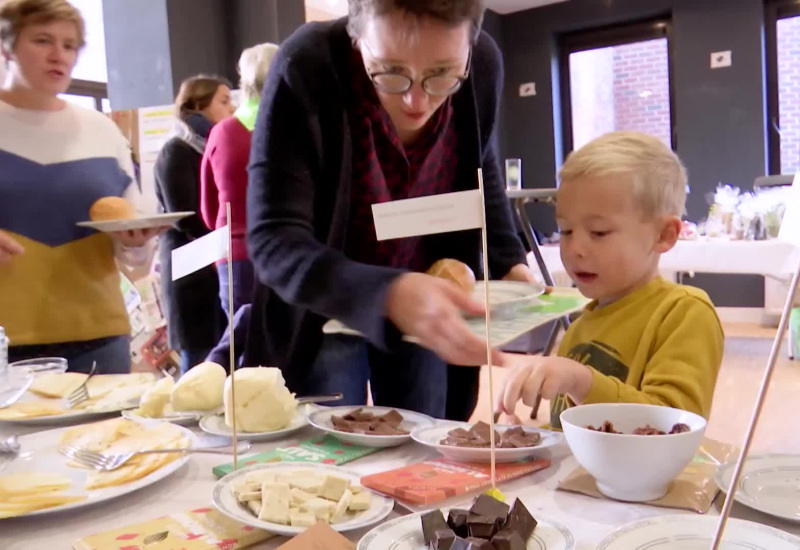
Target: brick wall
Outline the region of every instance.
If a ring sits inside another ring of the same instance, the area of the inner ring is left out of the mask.
[[[795,173],[800,167],[800,17],[795,17],[778,21],[778,51],[779,105],[781,138],[781,173],[786,174]]]

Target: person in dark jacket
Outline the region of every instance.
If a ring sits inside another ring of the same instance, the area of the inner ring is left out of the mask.
[[[172,282],[171,255],[173,250],[209,233],[200,215],[200,165],[208,136],[213,126],[233,113],[230,84],[226,80],[214,77],[198,76],[183,81],[174,106],[178,119],[173,135],[159,153],[155,167],[156,192],[162,211],[167,212],[191,211],[196,213],[181,220],[160,238],[160,254],[162,290],[170,348],[180,350],[182,373],[204,360],[219,339],[226,325],[225,318],[218,299],[219,287],[216,271],[210,266],[176,281]]]
[[[256,289],[244,363],[281,367],[289,388],[300,395],[342,391],[347,404],[365,404],[368,381],[375,404],[413,409],[437,417],[467,419],[477,401],[478,369],[452,365],[478,366],[486,362],[485,342],[468,330],[462,312],[482,313],[482,306],[453,284],[423,273],[436,261],[445,257],[459,259],[481,276],[479,230],[378,242],[370,209],[374,203],[478,188],[476,169],[483,168],[488,226],[490,277],[533,281],[522,246],[516,235],[499,168],[495,133],[503,79],[501,55],[495,42],[480,29],[484,8],[481,0],[422,2],[410,0],[349,0],[349,17],[335,22],[306,24],[280,46],[264,93],[253,138],[248,191],[248,247],[261,285]],[[333,318],[364,335],[323,334],[323,325]],[[402,335],[414,337],[419,345],[403,340]]]

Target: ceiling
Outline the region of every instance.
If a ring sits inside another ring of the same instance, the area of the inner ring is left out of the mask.
[[[485,0],[486,7],[501,14],[506,14],[556,3],[562,2],[568,0]]]

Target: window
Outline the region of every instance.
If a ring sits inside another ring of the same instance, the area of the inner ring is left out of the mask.
[[[104,112],[110,112],[110,105],[108,101],[107,85],[103,83],[78,80],[73,80],[69,88],[66,93],[60,95],[61,98],[86,108],[93,109]]]
[[[670,24],[666,19],[621,27],[564,35],[561,44],[560,81],[562,100],[562,124],[565,154],[599,136],[613,130],[634,130],[656,136],[674,148],[675,144],[673,128],[674,113],[672,108]]]
[[[86,24],[86,45],[81,52],[76,66],[73,72],[73,78],[87,81],[108,83],[102,0],[71,0],[72,4],[81,12]]]
[[[769,166],[770,174],[791,174],[800,170],[800,1],[777,1],[768,3],[766,20],[768,99],[768,120]]]

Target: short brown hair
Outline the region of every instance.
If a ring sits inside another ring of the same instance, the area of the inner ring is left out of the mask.
[[[66,0],[0,0],[0,43],[7,51],[12,51],[23,28],[32,25],[46,24],[57,21],[66,21],[74,23],[77,29],[79,38],[78,49],[82,48],[85,44],[85,23],[80,11]]]
[[[205,75],[199,75],[189,78],[183,81],[175,100],[175,113],[179,118],[184,119],[190,115],[197,112],[202,111],[210,105],[219,87],[224,85],[230,88],[232,87],[231,83],[226,79],[221,77]]]
[[[481,28],[484,14],[484,0],[348,0],[348,32],[354,40],[360,38],[364,25],[364,18],[369,17],[379,17],[398,10],[417,17],[429,17],[448,24],[457,25],[466,21],[471,22],[471,40],[476,40]]]

